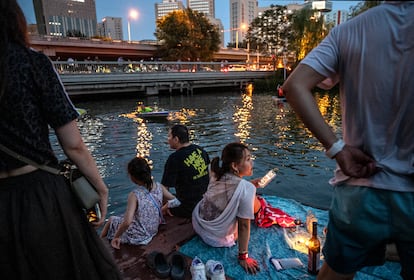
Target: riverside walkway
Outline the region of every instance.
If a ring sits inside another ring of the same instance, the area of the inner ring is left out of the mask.
[[[162,93],[193,93],[194,90],[208,88],[242,88],[255,81],[266,78],[272,75],[274,71],[266,71],[265,66],[255,65],[246,65],[241,63],[193,62],[163,62],[149,61],[127,62],[122,61],[118,62],[102,62],[88,61],[76,62],[78,61],[62,62],[57,61],[54,64],[69,95],[73,96],[97,94],[121,93],[134,93],[146,95],[156,95]]]

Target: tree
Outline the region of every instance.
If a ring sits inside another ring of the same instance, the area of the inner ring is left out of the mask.
[[[372,1],[367,1],[359,2],[356,6],[352,6],[350,9],[350,13],[352,17],[354,17],[367,10],[370,8],[374,7],[381,4],[383,1],[374,0]]]
[[[292,15],[292,21],[290,39],[291,40],[289,45],[292,52],[296,54],[296,61],[303,59],[311,50],[319,44],[328,33],[329,31],[324,24],[324,20],[322,15],[316,16],[318,14],[316,10],[313,10],[309,8],[305,8],[295,11]]]
[[[214,53],[219,50],[220,40],[218,27],[210,23],[208,19],[203,14],[188,8],[182,11],[174,11],[170,13],[162,18],[157,20],[157,26],[155,35],[160,43],[158,54],[163,60],[180,60],[185,61],[190,60],[195,61],[199,59],[203,61],[208,61],[212,59]]]
[[[286,6],[275,5],[271,5],[269,9],[263,12],[261,16],[254,19],[249,28],[246,38],[250,42],[250,46],[255,49],[258,47],[261,52],[277,54],[278,55],[287,51],[288,45],[289,28],[290,24]]]

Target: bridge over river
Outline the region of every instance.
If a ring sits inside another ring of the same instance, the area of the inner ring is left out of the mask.
[[[95,94],[111,94],[134,93],[146,95],[156,95],[164,92],[172,94],[176,92],[181,93],[193,93],[194,90],[208,88],[242,88],[249,84],[261,79],[265,79],[273,74],[273,71],[266,71],[266,69],[256,70],[258,66],[242,64],[195,62],[147,62],[143,61],[133,62],[129,61],[117,62],[102,62],[86,61],[79,62],[76,61],[72,62],[53,62],[69,95],[74,96],[78,96]]]

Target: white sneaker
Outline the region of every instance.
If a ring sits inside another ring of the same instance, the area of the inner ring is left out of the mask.
[[[212,280],[226,280],[224,270],[224,268],[221,262],[213,260],[208,260],[206,263],[206,276]]]
[[[206,275],[205,266],[201,259],[196,256],[195,256],[191,264],[190,271],[192,276],[192,280],[206,280]]]
[[[177,207],[181,205],[181,203],[177,198],[173,198],[175,199],[168,200],[168,208],[173,208]]]

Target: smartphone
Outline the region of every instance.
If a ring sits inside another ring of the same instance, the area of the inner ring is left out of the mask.
[[[271,169],[266,173],[258,183],[258,186],[261,188],[263,188],[268,185],[269,182],[273,180],[276,176],[276,173],[274,169]]]

